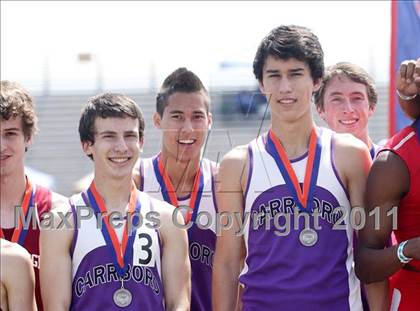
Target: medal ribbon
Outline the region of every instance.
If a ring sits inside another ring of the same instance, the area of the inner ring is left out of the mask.
[[[313,195],[317,180],[320,162],[321,152],[322,146],[321,148],[320,140],[317,136],[316,130],[314,127],[311,132],[308,154],[308,158],[306,166],[303,187],[303,191],[301,188],[296,175],[284,149],[279,140],[271,129],[270,130],[267,136],[266,148],[268,152],[274,159],[285,181],[286,186],[288,187],[300,211],[313,212]]]
[[[375,149],[373,145],[372,146],[370,150],[370,155],[372,160],[374,160],[375,156]]]
[[[180,206],[179,205],[175,191],[168,175],[160,158],[160,155],[159,155],[153,159],[153,163],[155,174],[160,185],[162,190],[162,195],[165,201],[171,204],[176,207]],[[201,199],[204,186],[204,180],[203,173],[200,167],[197,171],[194,181],[191,195],[189,203],[190,208],[186,216],[185,222],[188,223],[191,221],[195,221]]]
[[[417,118],[413,124],[414,128],[415,128],[415,132],[417,133],[418,142],[420,143],[420,117],[418,118]]]
[[[22,212],[25,218],[25,222],[27,221],[28,213],[30,208],[33,207],[33,196],[34,198],[33,188],[32,184],[26,176],[26,183],[24,195],[21,206]],[[22,247],[23,245],[29,228],[23,228],[23,224],[20,216],[18,219],[18,227],[14,229],[12,237],[11,242],[20,244]],[[4,239],[4,234],[2,229],[0,229],[0,237]]]
[[[91,206],[93,209],[97,218],[99,213],[103,213],[102,222],[102,226],[101,230],[115,267],[119,276],[123,278],[128,268],[128,264],[132,257],[132,251],[135,235],[128,232],[127,221],[124,226],[122,242],[120,245],[116,232],[111,225],[107,214],[107,210],[103,199],[97,191],[94,180],[87,191],[87,193]],[[129,206],[128,217],[133,217],[133,222],[138,221],[138,217],[141,207],[140,202],[137,197],[137,189],[133,183],[131,190],[129,202]]]

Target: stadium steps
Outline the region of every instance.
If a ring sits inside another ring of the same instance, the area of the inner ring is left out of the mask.
[[[83,154],[79,140],[78,125],[81,110],[90,96],[86,95],[51,95],[35,97],[36,107],[39,120],[39,133],[35,136],[34,143],[28,151],[26,164],[38,170],[54,176],[56,181],[55,190],[66,195],[73,194],[73,186],[75,182],[92,171],[93,167],[92,162]],[[214,122],[205,152],[205,156],[216,161],[220,161],[221,157],[234,146],[245,144],[257,136],[258,130],[262,133],[268,129],[270,120],[265,120],[261,129],[261,121],[257,115],[245,116],[240,113],[223,114],[227,111],[220,99],[220,93],[215,96],[212,96],[212,109]],[[142,157],[148,157],[153,155],[160,149],[161,139],[161,133],[153,127],[152,116],[155,110],[155,94],[132,94],[126,93],[138,103],[143,112],[146,123],[145,136],[146,140]],[[388,136],[388,89],[384,86],[378,89],[379,99],[376,112],[372,118],[369,125],[371,137],[376,141]],[[315,123],[322,125],[324,124],[313,108]],[[233,113],[233,107],[229,105],[228,110]]]

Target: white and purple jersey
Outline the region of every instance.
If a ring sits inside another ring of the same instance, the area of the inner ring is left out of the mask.
[[[196,220],[188,230],[189,244],[189,252],[192,278],[191,283],[192,288],[191,297],[191,311],[203,311],[212,310],[211,293],[213,257],[215,249],[216,238],[215,231],[215,223],[217,208],[215,197],[214,178],[213,173],[216,163],[204,158],[201,162],[201,167],[204,185],[200,203],[199,203]],[[141,190],[153,197],[160,200],[164,200],[162,193],[161,185],[158,180],[155,163],[157,157],[155,157],[140,160],[140,180]],[[178,206],[189,206],[190,196],[182,198],[178,198]],[[202,228],[197,227],[197,223],[201,224]]]
[[[98,226],[96,216],[88,217],[89,210],[80,207],[90,206],[86,193],[80,193],[71,197],[72,210],[75,224],[80,223],[76,227],[71,250],[72,260],[72,298],[70,310],[104,311],[109,310],[121,310],[113,301],[113,294],[121,287],[121,279],[118,275],[112,256],[101,230]],[[132,310],[153,311],[164,310],[164,292],[161,274],[161,255],[160,234],[158,229],[152,229],[147,227],[144,222],[147,213],[155,211],[157,205],[168,204],[151,198],[146,194],[137,191],[141,206],[140,213],[144,223],[133,232],[135,236],[130,255],[132,261],[128,263],[128,269],[123,278],[123,287],[132,293],[132,300],[130,305],[123,310]],[[124,226],[114,229],[121,244]]]
[[[355,276],[353,260],[353,231],[345,216],[351,209],[347,191],[338,175],[333,160],[334,146],[333,131],[322,128],[316,128],[322,149],[319,165],[319,171],[313,194],[313,208],[319,212],[318,222],[320,229],[315,228],[318,238],[316,244],[309,247],[302,244],[299,236],[304,226],[305,218],[294,215],[295,201],[272,155],[267,151],[267,134],[258,137],[249,144],[249,168],[247,186],[245,194],[245,215],[251,215],[251,220],[246,222],[244,237],[246,248],[246,254],[244,266],[240,276],[240,283],[243,288],[242,302],[244,311],[257,310],[261,311],[266,310],[362,310],[359,280]],[[290,160],[293,169],[301,186],[304,182],[306,164],[308,160],[308,152],[298,158]],[[315,216],[309,218],[310,227],[314,228]],[[332,229],[335,223],[343,224],[341,229]]]

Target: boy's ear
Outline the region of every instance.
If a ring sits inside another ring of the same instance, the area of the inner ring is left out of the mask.
[[[153,115],[153,122],[155,127],[159,129],[161,129],[161,115],[160,117],[159,113],[155,112]]]
[[[31,146],[33,141],[33,137],[31,134],[31,136],[27,138],[26,137],[24,142],[25,146],[25,153],[28,149],[30,145]]]
[[[262,82],[260,81],[258,81],[258,85],[260,92],[264,95],[266,94],[264,86]]]
[[[369,109],[368,116],[369,118],[375,113],[376,109],[376,105],[370,105],[369,103]]]
[[[83,151],[87,156],[92,155],[92,143],[85,141],[81,143]]]
[[[210,130],[212,127],[213,122],[212,113],[209,112],[208,115],[208,129]]]
[[[140,149],[140,153],[144,152],[143,151],[144,141],[144,135],[139,141]]]
[[[320,88],[322,83],[322,79],[318,79],[318,80],[314,82],[314,88],[313,92],[317,92]]]
[[[317,111],[320,117],[325,121],[326,121],[326,117],[324,109],[319,106],[316,106]]]

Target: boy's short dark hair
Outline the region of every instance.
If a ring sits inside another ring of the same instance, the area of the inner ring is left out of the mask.
[[[318,108],[322,111],[324,110],[324,98],[326,90],[330,81],[336,76],[339,78],[347,78],[352,81],[357,83],[364,84],[366,87],[367,94],[370,108],[376,107],[378,96],[373,78],[362,68],[360,66],[347,62],[340,62],[336,64],[328,67],[327,66],[322,82],[320,89],[315,93],[315,103]]]
[[[314,81],[318,81],[323,76],[324,68],[324,63],[323,59],[324,55],[321,45],[317,37],[312,31],[305,27],[293,25],[282,25],[272,30],[261,42],[256,53],[253,64],[253,69],[255,77],[261,82],[263,78],[263,68],[266,62],[266,59],[270,56],[280,59],[286,60],[293,58],[308,64],[310,70],[311,76]]]
[[[90,98],[86,106],[83,108],[79,123],[79,133],[81,142],[87,142],[94,145],[95,139],[95,129],[94,127],[96,118],[100,117],[101,118],[115,117],[120,118],[130,117],[139,121],[139,138],[143,140],[145,124],[143,116],[141,111],[137,104],[129,97],[121,94],[111,93],[105,93]]]
[[[201,81],[198,76],[184,67],[182,67],[177,69],[168,76],[164,81],[157,95],[156,100],[156,110],[158,114],[162,117],[165,109],[168,103],[168,100],[171,95],[177,92],[185,93],[202,92],[205,100],[206,110],[207,114],[209,111],[210,100],[208,92]]]

